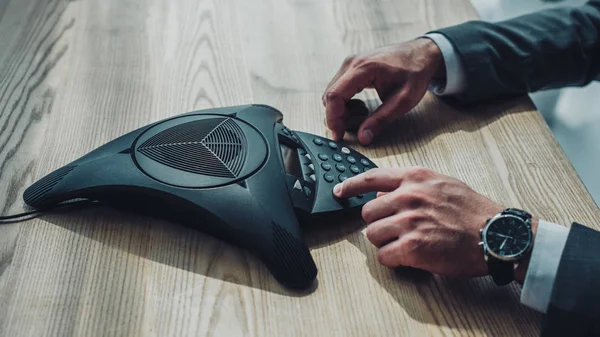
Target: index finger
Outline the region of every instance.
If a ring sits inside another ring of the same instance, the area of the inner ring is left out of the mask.
[[[334,140],[338,141],[343,137],[345,129],[345,123],[346,103],[358,92],[365,88],[370,86],[374,79],[373,72],[362,69],[350,69],[334,82],[329,86],[324,96],[328,126],[333,133]]]
[[[375,168],[351,178],[348,179],[343,182],[336,185],[333,191],[335,197],[340,198],[349,198],[361,194],[371,192],[390,192],[398,188],[402,183],[404,177],[405,169],[393,168]]]

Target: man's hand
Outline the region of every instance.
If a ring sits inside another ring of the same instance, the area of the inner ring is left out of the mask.
[[[361,124],[358,134],[359,140],[362,144],[368,144],[372,142],[373,138],[381,132],[385,126],[401,115],[407,113],[420,101],[427,91],[430,80],[435,77],[445,77],[445,70],[443,58],[439,49],[434,42],[426,38],[422,38],[401,44],[378,49],[371,53],[363,55],[353,55],[346,58],[341,67],[328,86],[322,98],[326,110],[328,127],[332,130],[334,139],[338,141],[343,137],[346,125],[346,113],[345,104],[356,94],[366,88],[375,88],[383,104]]]
[[[417,167],[402,169],[373,169],[345,181],[334,188],[334,195],[339,198],[348,198],[356,195],[374,191],[379,192],[376,199],[369,202],[363,206],[362,215],[368,225],[366,236],[379,249],[377,256],[380,263],[388,267],[408,266],[425,270],[441,275],[459,277],[474,277],[488,275],[488,269],[484,261],[482,248],[478,244],[480,240],[479,230],[484,227],[486,221],[505,208],[477,193],[464,183],[454,178],[439,174],[429,169]],[[517,274],[517,280],[522,282],[526,273]]]

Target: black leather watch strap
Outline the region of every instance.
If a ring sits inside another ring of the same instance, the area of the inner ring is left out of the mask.
[[[495,283],[499,286],[503,286],[510,283],[514,280],[514,263],[509,261],[503,261],[490,256],[487,261],[488,271],[492,277]]]
[[[531,218],[532,217],[531,214],[525,211],[513,208],[507,208],[500,214],[509,214],[517,216],[523,219],[523,220],[527,220]]]

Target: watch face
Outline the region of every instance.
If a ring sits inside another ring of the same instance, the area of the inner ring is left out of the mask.
[[[506,215],[496,219],[485,229],[483,240],[486,242],[488,250],[499,257],[508,259],[520,256],[528,249],[531,239],[531,232],[529,226],[521,219],[514,216]]]

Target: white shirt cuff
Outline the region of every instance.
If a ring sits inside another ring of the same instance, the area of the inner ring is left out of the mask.
[[[555,224],[539,220],[530,261],[524,282],[520,299],[521,303],[543,313],[546,313],[551,297],[554,283],[563,251],[569,234],[569,228]]]
[[[463,92],[466,87],[466,76],[463,64],[451,43],[444,35],[437,33],[430,33],[421,37],[430,38],[440,49],[444,60],[446,71],[446,83],[440,83],[432,82],[429,87],[429,90],[433,93],[440,96],[453,95]]]

